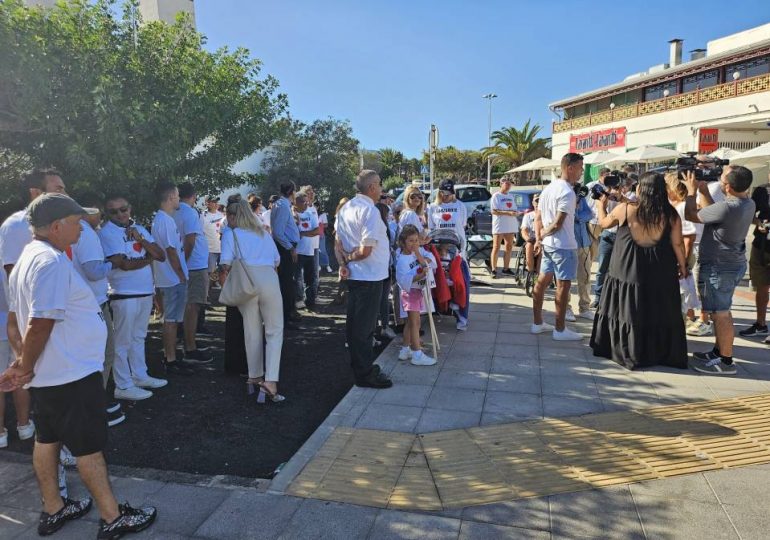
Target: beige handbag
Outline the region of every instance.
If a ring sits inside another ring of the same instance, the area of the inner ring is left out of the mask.
[[[238,306],[248,301],[257,295],[257,289],[246,265],[243,260],[235,229],[233,229],[233,234],[236,256],[233,261],[229,272],[226,278],[219,297],[220,303],[230,306]]]

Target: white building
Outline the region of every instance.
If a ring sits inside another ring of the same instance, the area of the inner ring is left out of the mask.
[[[195,27],[195,12],[193,0],[139,0],[139,11],[142,17],[145,22],[159,20],[171,24],[175,22],[177,14],[181,12],[189,14],[192,20],[193,27]]]
[[[721,146],[740,151],[748,150],[770,140],[770,23],[708,42],[707,48],[693,50],[689,61],[682,61],[682,39],[671,40],[669,62],[627,77],[621,82],[552,103],[549,108],[564,119],[553,124],[552,155],[556,160],[569,151],[588,153],[599,150],[623,152],[644,145],[656,145],[684,152],[695,151],[708,153]],[[755,183],[764,183],[767,178],[768,168],[754,169]]]

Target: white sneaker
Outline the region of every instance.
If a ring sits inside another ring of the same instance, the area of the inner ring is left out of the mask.
[[[468,322],[466,321],[458,321],[456,325],[456,329],[460,331],[467,331],[468,326]]]
[[[135,401],[142,400],[152,397],[153,393],[152,392],[135,386],[124,389],[116,388],[114,394],[115,399],[119,399]]]
[[[305,302],[301,300],[296,302],[295,303],[295,307],[298,309],[304,309],[306,306]]]
[[[575,322],[576,318],[572,310],[571,309],[567,309],[565,315],[565,320],[568,322]]]
[[[543,324],[538,325],[533,323],[531,326],[530,332],[533,334],[541,334],[550,331],[554,330],[553,326],[545,322],[541,323]]]
[[[333,273],[333,270],[331,266],[326,266],[326,272],[329,273]]]
[[[701,321],[697,321],[691,325],[686,329],[686,334],[693,336],[704,336],[713,335],[713,324],[710,320],[707,324]]]
[[[418,352],[413,353],[410,362],[412,365],[421,366],[431,366],[436,364],[436,359],[430,357],[421,351],[416,351]]]
[[[408,347],[402,347],[400,351],[399,352],[398,358],[399,360],[404,361],[408,360],[412,358],[412,353],[410,348]]]
[[[20,439],[25,440],[29,439],[33,437],[35,433],[35,425],[33,421],[29,420],[28,424],[24,426],[17,426],[17,431]]]
[[[389,339],[393,339],[396,337],[396,333],[390,327],[386,327],[381,331],[381,335]]]
[[[595,312],[594,311],[589,309],[578,314],[577,317],[583,319],[592,320],[590,321],[594,320],[595,316]]]
[[[8,434],[7,430],[4,429],[2,433],[0,433],[0,448],[6,448],[8,445]]]
[[[764,343],[766,344],[770,344],[770,337],[769,335],[766,339],[765,337]]]
[[[167,385],[168,381],[164,379],[156,378],[148,376],[147,378],[141,379],[133,378],[133,381],[136,387],[147,389],[154,389],[161,388]]]
[[[582,335],[569,329],[566,326],[563,331],[559,331],[554,329],[552,333],[552,339],[559,341],[578,341],[583,339]]]

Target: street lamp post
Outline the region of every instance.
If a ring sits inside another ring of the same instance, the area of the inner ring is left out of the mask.
[[[493,93],[489,93],[482,96],[482,98],[487,99],[489,104],[488,111],[488,147],[491,147],[491,138],[492,116],[492,99],[499,97]],[[487,188],[490,189],[491,187],[491,156],[488,156],[487,161]]]

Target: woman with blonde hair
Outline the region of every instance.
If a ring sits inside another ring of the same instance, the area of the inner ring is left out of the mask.
[[[283,306],[278,277],[276,270],[281,259],[273,239],[265,230],[260,220],[256,217],[247,201],[240,199],[227,206],[228,227],[222,232],[222,251],[220,257],[222,282],[224,286],[234,259],[241,259],[246,267],[258,293],[237,306],[243,317],[244,335],[249,378],[247,382],[250,390],[259,387],[258,402],[263,403],[266,397],[275,402],[284,401],[284,397],[277,392],[283,337]],[[263,354],[263,343],[266,338],[266,346]]]
[[[398,227],[399,231],[407,225],[413,225],[419,231],[421,244],[426,243],[427,231],[425,217],[425,198],[418,186],[410,185],[405,189],[403,199],[404,203],[404,207],[399,216]]]

